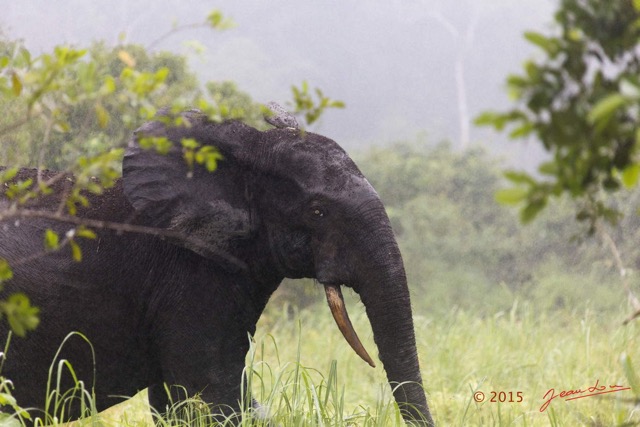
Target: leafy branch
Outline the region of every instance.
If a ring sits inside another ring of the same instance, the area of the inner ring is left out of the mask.
[[[323,91],[317,87],[313,91],[317,100],[314,99],[307,81],[303,81],[300,87],[292,86],[294,114],[304,115],[305,121],[309,126],[318,120],[327,108],[345,108],[345,102],[332,99],[324,95]]]
[[[225,17],[223,13],[217,9],[213,9],[207,16],[204,22],[179,25],[174,26],[174,28],[152,41],[146,46],[147,50],[152,50],[164,41],[178,33],[191,30],[203,28],[210,28],[221,31],[234,28],[236,24],[231,18]]]
[[[537,176],[523,172],[510,172],[505,176],[514,186],[497,194],[498,201],[522,206],[521,218],[525,223],[533,220],[551,198],[566,194],[582,202],[575,219],[589,223],[591,233],[595,232],[597,220],[601,218],[615,224],[621,214],[602,199],[604,194],[636,186],[640,175],[638,148],[640,140],[640,52],[637,48],[640,37],[640,1],[603,2],[588,0],[562,0],[555,18],[558,29],[554,35],[549,36],[534,32],[525,32],[525,38],[543,52],[543,60],[526,62],[523,74],[509,76],[507,80],[508,90],[518,105],[508,112],[485,112],[476,119],[476,124],[492,126],[499,131],[508,131],[511,139],[536,138],[553,157],[539,167]]]
[[[244,262],[224,252],[211,249],[209,245],[201,239],[170,230],[134,224],[108,221],[79,217],[73,215],[63,214],[43,210],[23,209],[13,209],[5,212],[0,212],[0,221],[21,218],[35,218],[53,220],[58,222],[76,225],[80,228],[67,233],[67,239],[73,239],[74,237],[95,238],[95,233],[90,229],[106,229],[118,232],[134,233],[179,240],[188,244],[192,247],[201,248],[203,252],[209,256],[219,258],[229,263],[240,270],[246,270],[247,266]],[[53,250],[59,250],[64,245],[56,243],[59,238],[54,236],[50,230],[45,236],[46,246]],[[75,257],[76,261],[81,261],[81,256]]]

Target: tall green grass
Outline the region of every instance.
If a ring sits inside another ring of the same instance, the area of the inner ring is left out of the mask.
[[[543,396],[552,388],[558,393],[564,390],[586,389],[595,385],[629,385],[635,379],[627,377],[621,358],[626,352],[631,360],[640,361],[638,325],[622,326],[623,316],[601,315],[589,309],[540,313],[532,306],[515,302],[511,310],[481,318],[455,310],[441,320],[424,319],[419,330],[436,332],[435,339],[424,333],[420,335],[420,348],[432,406],[439,420],[449,426],[627,426],[640,424],[640,414],[636,407],[638,396],[633,390],[567,401],[556,397],[545,412],[539,411],[545,400]],[[522,392],[523,402],[492,402],[488,400],[493,392]],[[473,399],[475,391],[482,391],[487,398],[480,404]]]
[[[587,306],[580,309],[540,312],[533,306],[515,300],[509,310],[487,315],[479,315],[455,309],[442,316],[416,315],[415,322],[423,376],[430,405],[439,426],[640,426],[640,385],[635,368],[640,362],[639,327],[635,322],[622,327],[624,315],[596,312]],[[358,358],[344,341],[325,307],[319,306],[295,314],[293,320],[288,310],[268,312],[262,320],[247,360],[246,374],[253,396],[263,405],[258,410],[247,404],[244,414],[240,414],[242,426],[393,426],[402,424],[381,366],[372,369]],[[212,419],[205,406],[193,399],[174,404],[173,413],[182,415],[168,420],[150,416],[144,392],[134,398],[100,414],[92,413],[90,399],[87,407],[90,418],[76,425],[153,426],[154,420],[163,426],[208,426]],[[540,411],[545,393],[553,387],[556,391],[582,389],[595,385],[633,386],[630,390],[567,401],[556,397],[544,412]],[[368,321],[362,309],[350,302],[354,325],[367,348],[375,351]],[[499,400],[500,392],[514,397],[513,401],[491,402],[492,393]],[[479,403],[473,399],[476,392],[484,392],[485,400]],[[56,425],[64,420],[49,418],[47,422]],[[522,402],[515,402],[518,391],[522,397]]]

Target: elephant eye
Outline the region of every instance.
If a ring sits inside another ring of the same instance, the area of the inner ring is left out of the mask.
[[[314,218],[320,219],[325,217],[325,211],[321,208],[316,206],[311,208],[311,212]]]

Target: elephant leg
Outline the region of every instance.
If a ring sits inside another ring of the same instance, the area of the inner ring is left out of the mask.
[[[158,417],[155,422],[156,426],[167,425],[163,420],[183,422],[191,422],[202,417],[206,419],[206,423],[212,422],[231,426],[239,424],[240,419],[236,415],[235,408],[213,404],[209,404],[193,398],[198,395],[190,394],[184,386],[172,385],[156,383],[148,387],[148,393],[149,403],[155,417]]]
[[[148,387],[148,398],[151,409],[156,415],[163,416],[167,413],[169,405],[169,398],[164,383],[154,383]]]
[[[149,389],[150,404],[155,408],[166,408],[168,399],[170,413],[176,409],[205,413],[209,413],[217,419],[224,420],[240,411],[242,402],[246,401],[242,395],[242,376],[245,358],[248,347],[246,332],[242,332],[243,338],[239,338],[240,334],[229,333],[224,340],[216,340],[205,336],[205,331],[194,328],[182,333],[168,334],[169,339],[163,347],[163,354],[161,355],[162,377],[167,384],[170,396],[162,383]],[[201,400],[206,406],[201,406],[193,398]]]

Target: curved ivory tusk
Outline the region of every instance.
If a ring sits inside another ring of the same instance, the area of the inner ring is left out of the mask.
[[[362,344],[355,331],[347,313],[342,294],[339,285],[329,285],[325,284],[324,286],[327,299],[330,309],[339,329],[348,343],[357,354],[372,367],[375,367],[375,364]]]

